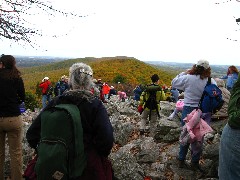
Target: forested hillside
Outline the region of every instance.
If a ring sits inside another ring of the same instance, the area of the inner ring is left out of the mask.
[[[20,69],[23,75],[26,91],[29,92],[35,93],[36,88],[38,83],[44,78],[42,77],[48,76],[53,83],[56,83],[62,75],[69,75],[69,68],[73,63],[80,62],[86,63],[92,67],[94,72],[94,78],[98,79],[99,78],[113,85],[120,81],[123,84],[132,88],[141,83],[144,84],[150,83],[150,76],[155,73],[160,75],[161,83],[162,84],[170,85],[172,79],[176,74],[168,72],[160,68],[157,68],[152,65],[143,62],[134,58],[130,58],[124,57],[125,58],[117,57],[111,58],[86,58],[72,59],[41,66],[33,67],[22,68]]]

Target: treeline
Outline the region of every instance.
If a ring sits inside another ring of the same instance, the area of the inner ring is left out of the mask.
[[[37,102],[41,103],[41,94],[40,90],[38,86],[41,81],[45,76],[49,77],[51,82],[55,85],[62,75],[69,75],[69,70],[70,66],[74,63],[81,62],[85,63],[91,66],[94,72],[93,77],[96,79],[102,79],[103,82],[108,82],[109,86],[110,85],[116,86],[120,81],[127,93],[131,93],[135,86],[139,84],[147,84],[152,83],[150,79],[151,75],[157,73],[160,77],[160,84],[169,86],[172,79],[176,74],[168,71],[143,62],[138,60],[134,58],[127,58],[116,57],[112,58],[83,58],[66,60],[45,65],[32,67],[28,67],[20,68],[24,82],[25,86],[26,92],[31,95],[31,98],[35,97]]]

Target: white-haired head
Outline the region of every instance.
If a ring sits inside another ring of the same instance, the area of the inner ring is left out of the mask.
[[[72,65],[69,70],[69,78],[68,82],[71,89],[90,90],[90,89],[92,86],[92,80],[93,72],[90,66],[83,63],[76,63]]]

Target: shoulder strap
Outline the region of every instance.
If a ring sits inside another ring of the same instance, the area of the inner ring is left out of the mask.
[[[198,108],[200,109],[201,103],[204,97],[204,90],[203,91],[203,92],[200,100],[198,104]],[[204,88],[205,89],[206,86],[208,85],[212,84],[211,83],[211,77],[208,77],[208,80],[206,85]]]
[[[207,85],[211,84],[211,77],[208,77]]]

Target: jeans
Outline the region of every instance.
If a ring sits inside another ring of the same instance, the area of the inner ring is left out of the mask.
[[[186,117],[187,117],[187,115],[191,113],[193,110],[197,108],[197,107],[184,106],[182,112],[181,125],[184,126],[185,124],[186,123],[182,120]]]
[[[195,142],[191,144],[191,161],[195,163],[199,162],[200,157],[202,152],[203,140],[200,142],[196,142],[195,140]],[[180,144],[179,159],[180,160],[182,161],[186,159],[186,155],[187,155],[190,144],[189,143],[187,144],[185,146],[181,145]],[[198,107],[196,107],[184,106],[183,108],[181,121],[181,125],[184,126],[185,124],[185,122],[183,120],[185,117],[195,109]]]
[[[22,178],[22,168],[23,164],[22,149],[23,128],[23,124],[22,120],[20,116],[16,116],[18,117],[1,117],[0,120],[0,179],[4,179],[4,169],[5,155],[5,151],[6,135],[8,139],[9,150],[10,156],[11,180],[21,180]]]
[[[231,180],[235,180],[240,179],[240,129],[232,129],[227,123],[224,128],[222,133],[220,142],[219,159],[219,171],[218,169],[219,180],[224,180],[228,179]]]
[[[51,95],[42,95],[42,108],[45,108],[50,100],[51,100]]]

